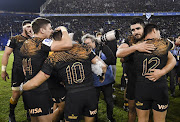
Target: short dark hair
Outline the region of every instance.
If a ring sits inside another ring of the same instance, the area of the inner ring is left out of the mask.
[[[178,34],[176,38],[180,37],[180,33],[179,36]]]
[[[48,19],[40,17],[37,18],[32,21],[32,28],[35,34],[36,34],[41,30],[39,29],[44,27],[43,26],[48,24],[52,22]]]
[[[27,24],[31,24],[31,21],[29,20],[25,20],[22,22],[22,26],[26,25]]]
[[[144,29],[144,36],[148,36],[146,35],[150,33],[154,30],[153,29],[159,30],[159,27],[155,24],[147,24]]]
[[[60,30],[58,31],[54,31],[52,36],[55,41],[61,40],[62,38],[62,31]]]
[[[81,39],[84,34],[83,35],[83,31],[76,31],[73,36],[73,41],[77,41],[80,45],[82,43]]]
[[[130,25],[139,24],[143,26],[144,28],[145,24],[144,21],[140,18],[134,18],[130,23]]]

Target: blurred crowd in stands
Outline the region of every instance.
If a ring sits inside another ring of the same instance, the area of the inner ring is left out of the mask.
[[[126,38],[130,33],[129,27],[129,23],[132,18],[133,17],[48,17],[52,22],[52,24],[54,28],[58,26],[63,25],[67,27],[69,32],[84,31],[85,33],[89,33],[93,34],[97,32],[98,31],[107,32],[115,29],[119,31],[120,35],[120,40],[122,40]],[[28,15],[29,16],[18,15],[0,15],[1,24],[0,25],[0,43],[3,43],[4,46],[11,35],[15,35],[21,33],[21,24],[24,19],[32,20],[38,16]],[[147,24],[149,22],[156,23],[159,25],[162,32],[162,37],[174,37],[178,35],[180,31],[180,17],[178,16],[164,17],[154,17],[152,16],[148,21],[144,16],[143,18]]]
[[[72,0],[51,0],[51,2],[47,2],[43,9],[42,13],[58,13],[65,14],[69,13],[73,14],[82,13],[116,13],[135,12],[175,12],[180,11],[179,5],[180,7],[180,1],[178,0]]]
[[[37,16],[33,15],[25,15],[9,14],[0,14],[0,18],[1,22],[0,27],[0,50],[3,50],[5,45],[6,45],[8,39],[13,35],[20,34],[22,31],[22,25],[21,25],[24,20],[29,19],[27,20],[32,20],[38,16],[36,15]]]

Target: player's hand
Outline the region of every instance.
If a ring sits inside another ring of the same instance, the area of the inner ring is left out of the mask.
[[[125,59],[124,58],[120,58],[120,62],[123,63],[125,62]]]
[[[105,74],[101,75],[103,76],[99,76],[99,80],[102,84],[104,82],[105,78]]]
[[[30,30],[28,33],[29,36],[32,37],[34,36],[34,34],[33,30]]]
[[[2,71],[1,76],[4,81],[8,81],[5,79],[8,78],[9,80],[9,76],[7,72],[6,71]]]
[[[33,37],[34,36],[34,32],[33,32],[32,28],[29,30],[25,30],[27,31],[27,35],[30,37]]]
[[[145,78],[147,78],[152,81],[154,82],[158,80],[158,79],[164,75],[160,69],[150,69],[150,72],[152,73],[147,73],[145,74]]]
[[[136,50],[140,52],[143,52],[152,53],[153,49],[154,51],[156,47],[152,44],[149,44],[145,41],[141,43],[134,45],[136,46]]]
[[[65,31],[67,32],[67,28],[63,26],[60,26],[54,29],[57,31],[61,30],[62,32]]]

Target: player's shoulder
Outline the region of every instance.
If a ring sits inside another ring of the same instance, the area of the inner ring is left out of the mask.
[[[36,37],[31,38],[27,39],[24,43],[24,45],[30,45],[28,44],[37,45],[41,44],[42,40],[43,42],[43,39]]]
[[[52,61],[51,62],[51,63],[62,62],[72,62],[78,60],[80,61],[85,60],[88,58],[90,53],[91,53],[91,49],[90,47],[78,44],[75,44],[71,49],[67,51],[63,51],[51,52],[52,53],[48,56],[48,60]]]
[[[21,35],[14,35],[16,36],[12,36],[8,39],[11,40],[16,40],[21,37],[19,36]]]
[[[136,42],[135,38],[131,35],[130,35],[125,39],[124,43],[126,43],[130,46],[133,46],[131,45],[136,44]]]
[[[166,39],[162,38],[158,39],[159,38],[155,38],[146,40],[148,42],[146,43],[153,44],[158,48],[168,47],[167,46],[171,43]]]
[[[153,45],[157,48],[153,51],[153,54],[158,55],[163,55],[167,53],[167,51],[169,51],[170,42],[166,39],[162,38],[158,39],[159,38],[155,38],[153,39],[147,40],[147,43],[151,44],[155,44]]]
[[[23,43],[23,44],[20,50],[21,53],[25,55],[31,56],[36,54],[37,51],[41,49],[41,42],[40,44],[37,40],[37,38],[31,38],[27,40]]]

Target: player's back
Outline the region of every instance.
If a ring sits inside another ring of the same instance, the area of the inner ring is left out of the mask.
[[[86,60],[84,61],[80,61],[66,62],[58,63],[56,67],[58,72],[58,76],[61,77],[61,78],[65,83],[66,88],[68,91],[77,89],[79,90],[84,88],[89,89],[87,88],[92,88],[93,84],[93,80],[91,68],[91,64],[90,60]]]
[[[136,67],[137,77],[137,82],[142,82],[151,83],[153,82],[144,77],[146,73],[150,73],[150,70],[153,69],[161,69],[166,65],[168,58],[168,53],[170,45],[170,44],[167,40],[159,39],[152,39],[150,40],[145,40],[150,44],[154,44],[156,48],[152,53],[145,53],[136,51],[134,57],[134,62]],[[157,82],[164,82],[166,79],[165,75],[164,77],[163,75],[161,78],[156,81]]]
[[[48,55],[49,52],[47,51],[45,51],[41,48],[43,48],[42,43],[43,39],[37,38],[31,38],[33,39],[28,39],[23,45],[21,49],[21,53],[23,54],[23,66],[26,76],[26,80],[25,82],[31,79],[32,78],[40,71],[43,64]],[[48,86],[47,88],[47,84],[45,81],[43,84],[38,87],[38,89],[33,89],[36,90],[47,90]]]
[[[54,66],[54,71],[58,72],[58,74],[59,80],[64,82],[67,90],[72,92],[90,89],[91,88],[93,88],[93,80],[91,66],[91,61],[95,56],[96,55],[92,52],[91,52],[90,48],[86,48],[82,47],[79,45],[75,46],[69,51],[57,52],[56,52],[49,57],[45,62],[48,65],[44,66],[43,65],[44,69],[49,69],[44,67],[46,67],[50,64],[53,68]]]

